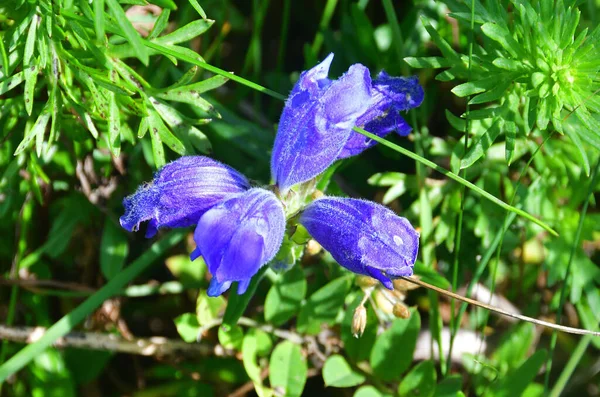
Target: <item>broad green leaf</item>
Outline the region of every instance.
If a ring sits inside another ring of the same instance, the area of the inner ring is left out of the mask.
[[[202,290],[198,295],[196,306],[196,313],[198,324],[204,326],[210,323],[214,320],[220,317],[226,306],[226,302],[223,296],[211,297],[208,296],[205,290]]]
[[[326,387],[332,386],[341,388],[357,386],[365,381],[365,376],[356,370],[353,369],[347,362],[343,356],[337,354],[328,357],[324,364],[322,371],[323,379]]]
[[[462,386],[462,379],[460,375],[450,375],[443,379],[437,386],[435,390],[434,397],[457,397],[462,396],[461,390]]]
[[[200,328],[196,315],[192,313],[185,313],[173,319],[177,330],[177,331],[183,340],[188,343],[194,343],[197,339]]]
[[[76,388],[69,370],[66,366],[61,353],[54,349],[48,349],[35,358],[29,368],[31,374],[29,378],[31,382],[30,387],[31,397],[56,396],[63,396],[65,397],[76,396]]]
[[[389,381],[400,378],[403,372],[407,370],[412,362],[417,338],[421,325],[419,313],[412,309],[410,319],[394,319],[392,326],[383,333],[379,335],[371,352],[370,359],[370,363],[374,373],[382,380]]]
[[[109,8],[112,12],[127,41],[132,45],[137,56],[143,64],[147,66],[149,62],[149,58],[148,51],[144,44],[143,40],[133,26],[127,17],[123,9],[117,0],[105,0]]]
[[[193,261],[190,259],[189,255],[175,255],[166,259],[165,263],[170,272],[179,280],[183,283],[188,284],[201,283],[204,279],[207,271],[207,267],[202,257],[200,257]]]
[[[165,45],[171,46],[171,45],[189,41],[194,38],[199,36],[209,29],[213,24],[215,20],[204,19],[193,21],[182,27],[166,35],[158,37],[155,41],[160,44]]]
[[[306,359],[303,355],[300,346],[289,341],[283,341],[275,347],[270,359],[269,369],[269,378],[271,387],[277,395],[288,396],[290,397],[301,396],[306,382],[307,370],[307,364]]]
[[[102,273],[107,280],[114,278],[122,269],[129,251],[127,236],[123,229],[114,224],[113,220],[107,217],[105,220],[100,247],[100,266]]]
[[[420,363],[411,370],[402,380],[398,388],[398,395],[401,397],[407,397],[412,396],[417,397],[432,397],[434,394],[436,389],[437,375],[434,363],[429,360]]]
[[[383,393],[373,386],[369,385],[365,386],[362,386],[358,388],[353,397],[392,397],[392,395],[391,394]]]
[[[227,349],[232,349],[241,350],[242,346],[244,335],[242,328],[237,325],[232,326],[234,327],[219,327],[218,334],[219,343]]]
[[[534,380],[545,361],[547,355],[545,350],[538,350],[518,368],[506,376],[502,377],[499,382],[494,385],[487,395],[495,397],[509,397],[522,395],[529,384]]]
[[[259,397],[271,396],[272,394],[269,389],[263,386],[261,376],[261,367],[257,362],[259,346],[258,335],[260,331],[256,329],[252,329],[245,335],[242,346],[242,359],[244,367],[249,378],[253,381],[255,389]]]
[[[343,307],[345,298],[350,286],[351,281],[350,277],[344,276],[330,282],[312,294],[300,311],[297,322],[297,330],[302,333],[314,334],[318,333],[323,323],[331,324],[336,318],[339,312]]]
[[[289,270],[270,288],[265,300],[264,307],[265,320],[277,326],[281,325],[297,314],[306,295],[307,285],[306,278],[300,266],[295,266]]]

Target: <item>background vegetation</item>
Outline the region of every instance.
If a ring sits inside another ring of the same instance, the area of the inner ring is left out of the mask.
[[[208,275],[204,263],[187,259],[193,245],[189,231],[165,231],[150,241],[119,228],[122,200],[164,163],[186,154],[205,154],[231,165],[260,184],[268,184],[270,151],[284,99],[300,73],[334,51],[333,77],[357,62],[392,75],[418,75],[426,93],[423,105],[405,115],[414,130],[408,138],[393,137],[360,156],[340,162],[327,174],[329,194],[376,199],[400,213],[421,230],[421,252],[414,271],[424,280],[516,313],[597,331],[600,317],[600,215],[596,208],[600,137],[600,56],[599,1],[543,0],[283,1],[109,0],[4,0],[0,6],[0,277],[1,392],[8,396],[76,395],[189,396],[253,395],[434,396],[600,395],[600,338],[562,334],[464,307],[435,293],[400,283],[392,294],[348,273],[311,242],[295,267],[282,274],[269,269],[247,296],[207,297]],[[354,338],[351,325],[355,309],[366,298],[367,325],[361,338]],[[45,335],[34,327],[51,327]]]

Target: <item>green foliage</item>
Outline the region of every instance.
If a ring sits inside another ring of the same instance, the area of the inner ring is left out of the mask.
[[[475,141],[461,161],[460,168],[468,168],[484,155],[502,132],[505,138],[505,152],[508,165],[515,160],[517,142],[522,142],[534,131],[555,130],[568,136],[579,151],[581,162],[589,175],[590,169],[585,143],[598,150],[600,146],[598,117],[600,106],[596,98],[600,83],[598,78],[600,49],[599,45],[600,31],[598,27],[590,31],[580,26],[581,14],[579,9],[569,1],[529,0],[509,1],[510,9],[500,2],[491,2],[487,7],[477,0],[471,9],[471,2],[447,1],[452,11],[449,15],[467,27],[474,18],[476,39],[472,57],[456,52],[425,17],[423,22],[432,39],[443,54],[443,58],[405,58],[410,65],[417,68],[449,68],[435,77],[440,80],[469,80],[451,89],[455,96],[468,98],[469,105],[486,105],[463,115],[463,119],[482,120],[482,125],[472,124],[470,132],[458,127],[459,131],[475,135]]]
[[[493,293],[492,305],[511,303],[524,314],[589,329],[598,329],[600,290],[598,211],[596,207],[600,108],[598,5],[593,2],[534,0],[355,1],[299,2],[184,0],[6,0],[0,6],[0,220],[0,311],[4,330],[43,326],[48,332],[26,347],[4,340],[0,349],[0,381],[7,396],[100,394],[143,396],[219,396],[245,392],[259,396],[352,395],[356,397],[540,396],[580,395],[600,385],[589,373],[600,347],[599,338],[552,337],[527,323],[512,324],[481,311],[452,306],[436,294],[398,283],[392,291],[356,278],[315,245],[302,227],[285,240],[275,266],[264,266],[243,295],[236,294],[237,285],[219,299],[206,296],[211,275],[201,257],[191,262],[192,232],[159,233],[155,242],[121,230],[122,200],[166,162],[186,154],[208,154],[249,176],[255,186],[268,183],[270,151],[283,100],[300,73],[333,51],[332,78],[357,61],[376,73],[384,68],[390,75],[410,75],[414,67],[426,92],[424,105],[403,115],[413,129],[409,138],[368,136],[381,143],[360,156],[338,162],[314,182],[318,190],[330,195],[363,197],[380,201],[411,221],[421,231],[421,251],[413,271],[422,281],[488,302],[490,296],[480,295],[482,285]],[[72,332],[100,332],[127,345],[129,336],[150,338],[162,346],[189,343],[170,357],[139,357],[102,346],[97,350],[50,347]],[[355,313],[366,316],[361,337],[355,337]],[[469,336],[486,334],[486,348]]]

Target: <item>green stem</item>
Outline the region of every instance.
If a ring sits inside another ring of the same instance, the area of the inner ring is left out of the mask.
[[[456,291],[458,287],[458,273],[459,259],[462,237],[463,215],[464,214],[466,189],[464,185],[460,188],[460,210],[457,221],[457,229],[455,237],[453,265],[452,268],[452,291]],[[471,81],[473,47],[474,35],[474,0],[471,0],[471,11],[470,32],[468,56],[468,73],[467,82]],[[465,129],[463,154],[468,152],[468,141],[470,130],[470,101],[471,95],[467,96]],[[455,338],[460,323],[455,316],[451,316],[450,325],[450,332],[451,334],[448,353],[448,361],[451,357]],[[455,314],[455,300],[450,301],[450,312]],[[461,177],[466,179],[466,169],[461,169]]]
[[[564,390],[569,380],[578,364],[585,353],[592,339],[593,335],[586,335],[581,338],[574,351],[570,354],[570,358],[563,370],[557,381],[551,391],[548,397],[559,397]]]
[[[543,221],[537,219],[527,212],[512,206],[501,200],[477,186],[446,169],[404,148],[378,136],[358,127],[354,127],[353,130],[377,142],[394,150],[427,166],[474,191],[498,206],[508,211],[513,212],[529,220],[538,225],[553,235],[558,237],[558,233]]]
[[[572,245],[568,262],[564,277],[560,295],[559,305],[557,311],[556,324],[560,324],[562,317],[562,313],[567,293],[573,260],[578,249],[584,222],[591,197],[592,197],[595,186],[599,168],[600,168],[600,158],[599,158],[592,173],[591,180],[588,190],[586,201],[584,203],[580,216],[574,240]],[[546,369],[544,384],[545,390],[548,390],[552,365],[553,354],[556,346],[557,337],[557,333],[553,332],[551,339]]]
[[[0,367],[0,383],[4,381],[11,375],[20,370],[49,347],[58,339],[67,334],[105,301],[116,294],[143,271],[167,250],[182,240],[185,235],[185,231],[171,231],[161,240],[155,243],[142,255],[99,290],[49,328],[40,339],[21,350]]]
[[[323,31],[328,27],[334,12],[337,5],[337,0],[328,0],[325,7],[321,20],[319,24],[319,29],[315,36],[313,43],[311,47],[311,51],[313,58],[317,58],[319,52],[322,46],[324,39]]]

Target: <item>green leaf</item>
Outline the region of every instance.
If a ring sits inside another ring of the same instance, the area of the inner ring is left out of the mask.
[[[483,92],[488,90],[497,86],[501,76],[494,76],[487,78],[461,84],[455,87],[451,90],[455,95],[459,97],[463,97]]]
[[[436,387],[434,397],[455,397],[462,396],[461,390],[462,386],[462,379],[460,375],[450,375],[443,379]]]
[[[332,386],[341,388],[357,386],[365,381],[365,376],[351,367],[347,362],[343,356],[337,354],[328,357],[324,364],[322,372],[323,379],[326,387]]]
[[[273,325],[278,326],[283,324],[297,314],[306,295],[307,285],[306,278],[302,269],[300,266],[295,266],[289,270],[270,288],[265,300],[264,309],[265,320]]]
[[[200,257],[193,261],[190,259],[189,255],[175,255],[166,259],[165,263],[170,272],[180,281],[185,284],[197,284],[202,282],[205,278],[207,267],[202,257]]]
[[[36,14],[32,19],[30,25],[26,41],[23,58],[23,64],[25,68],[30,67],[30,62],[32,58],[34,51],[35,47],[36,35],[37,26],[41,18]]]
[[[301,396],[306,382],[307,370],[307,366],[306,359],[303,355],[300,346],[289,341],[284,341],[277,345],[272,354],[270,359],[269,370],[269,378],[271,387],[277,395],[293,397],[297,397]]]
[[[378,389],[373,386],[369,385],[365,386],[362,386],[358,388],[353,397],[392,397],[392,395],[385,393],[380,392]]]
[[[35,358],[29,368],[30,374],[29,378],[31,383],[29,384],[31,396],[35,397],[40,396],[62,396],[67,397],[76,396],[76,388],[69,370],[66,366],[61,353],[54,349],[48,349]]]
[[[38,117],[35,123],[31,129],[25,133],[25,135],[23,139],[15,151],[14,155],[16,156],[29,147],[33,139],[37,137],[38,142],[41,136],[43,142],[43,137],[45,133],[46,128],[51,116],[50,110],[47,106],[42,113]],[[37,149],[41,151],[41,146]]]
[[[344,301],[347,293],[350,288],[351,278],[344,276],[330,282],[312,294],[306,303],[301,309],[297,321],[297,328],[300,333],[317,334],[320,330],[322,323],[330,324],[334,322],[339,312],[343,307]]]
[[[532,381],[534,380],[545,361],[547,354],[545,350],[538,350],[526,361],[517,369],[508,375],[501,378],[499,382],[495,384],[489,395],[496,397],[509,397],[522,395],[525,390]]]
[[[452,66],[452,63],[446,59],[441,57],[407,57],[403,59],[407,64],[414,68],[439,68],[448,67]]]
[[[460,169],[468,168],[484,155],[497,138],[504,124],[501,118],[497,118],[493,123],[477,140],[470,148],[467,153],[461,161]]]
[[[23,96],[24,96],[25,107],[28,115],[31,115],[33,106],[35,92],[35,88],[37,81],[39,70],[38,64],[29,66],[24,70],[25,80],[25,84]]]
[[[21,71],[4,80],[0,82],[0,95],[2,95],[16,87],[24,81],[24,75],[22,71]]]
[[[237,325],[231,327],[219,327],[218,334],[219,343],[226,349],[233,349],[237,350],[241,349],[243,342],[244,335],[243,331],[241,327]]]
[[[230,288],[233,290],[230,294],[228,300],[227,305],[223,319],[223,327],[232,327],[235,325],[246,309],[258,286],[269,266],[263,266],[256,275],[253,276],[249,286],[244,294],[240,295],[237,294],[237,282]]]
[[[120,291],[151,264],[155,262],[165,251],[181,241],[184,235],[181,231],[171,231],[149,249],[104,286],[53,325],[35,342],[25,347],[0,366],[0,382],[4,381],[10,376],[14,374],[40,355],[59,339],[67,334],[94,311],[104,302]]]
[[[193,313],[185,313],[173,319],[177,330],[177,331],[181,337],[185,342],[190,343],[196,342],[200,328],[200,324],[198,323],[197,318]]]
[[[198,295],[196,305],[196,311],[197,321],[199,325],[204,326],[211,323],[214,320],[220,317],[226,305],[226,302],[223,296],[211,297],[208,296],[206,291],[202,290]]]
[[[411,364],[418,334],[421,325],[419,313],[412,309],[410,319],[395,319],[390,328],[380,335],[379,335],[371,352],[370,359],[370,363],[374,373],[380,378],[385,381],[389,381],[399,379],[401,375]],[[398,354],[401,350],[402,354]]]
[[[437,375],[433,361],[428,360],[420,363],[411,370],[402,380],[398,388],[398,395],[401,397],[407,397],[411,396],[420,397],[432,397],[434,394],[436,389]]]
[[[165,45],[171,46],[171,45],[189,41],[199,36],[209,29],[213,24],[215,20],[204,19],[193,21],[182,27],[166,35],[157,38],[155,41],[160,44]]]
[[[207,18],[206,14],[203,9],[197,1],[198,0],[189,0],[189,2],[192,6],[198,13],[201,17],[205,19]]]
[[[482,25],[481,28],[482,32],[491,39],[499,43],[504,49],[510,53],[513,58],[520,59],[525,59],[526,57],[522,50],[520,46],[515,40],[512,36],[510,32],[504,27],[492,22],[489,22]]]
[[[122,30],[126,39],[132,46],[138,58],[144,65],[148,66],[149,60],[149,56],[147,48],[146,48],[142,39],[127,17],[124,10],[120,5],[117,0],[105,0],[109,8],[112,12],[119,26]]]
[[[164,30],[168,25],[170,14],[170,9],[163,9],[161,13],[155,22],[152,30],[147,37],[148,40],[156,39]]]
[[[158,112],[154,109],[152,104],[152,107],[148,107],[148,115],[149,113],[148,121],[151,134],[159,137],[160,141],[166,144],[170,148],[177,153],[181,155],[187,154],[185,147],[181,141],[171,133],[171,131],[166,127],[161,118]],[[152,99],[149,100],[152,102]],[[164,157],[163,162],[164,164]]]
[[[123,229],[114,224],[113,220],[107,217],[105,220],[100,247],[100,265],[102,273],[107,280],[110,280],[116,276],[122,269],[129,251],[127,236]]]
[[[515,151],[516,136],[517,132],[517,127],[515,123],[511,121],[505,122],[505,135],[506,139],[505,148],[505,156],[509,166],[512,162],[514,157]]]
[[[514,83],[510,80],[500,80],[493,88],[473,97],[469,102],[470,105],[491,102],[498,100],[503,97],[510,86],[510,85]]]
[[[93,2],[94,18],[94,26],[96,34],[96,40],[100,43],[106,41],[105,34],[105,21],[104,17],[105,13],[104,8],[105,10],[105,0],[96,0]]]

